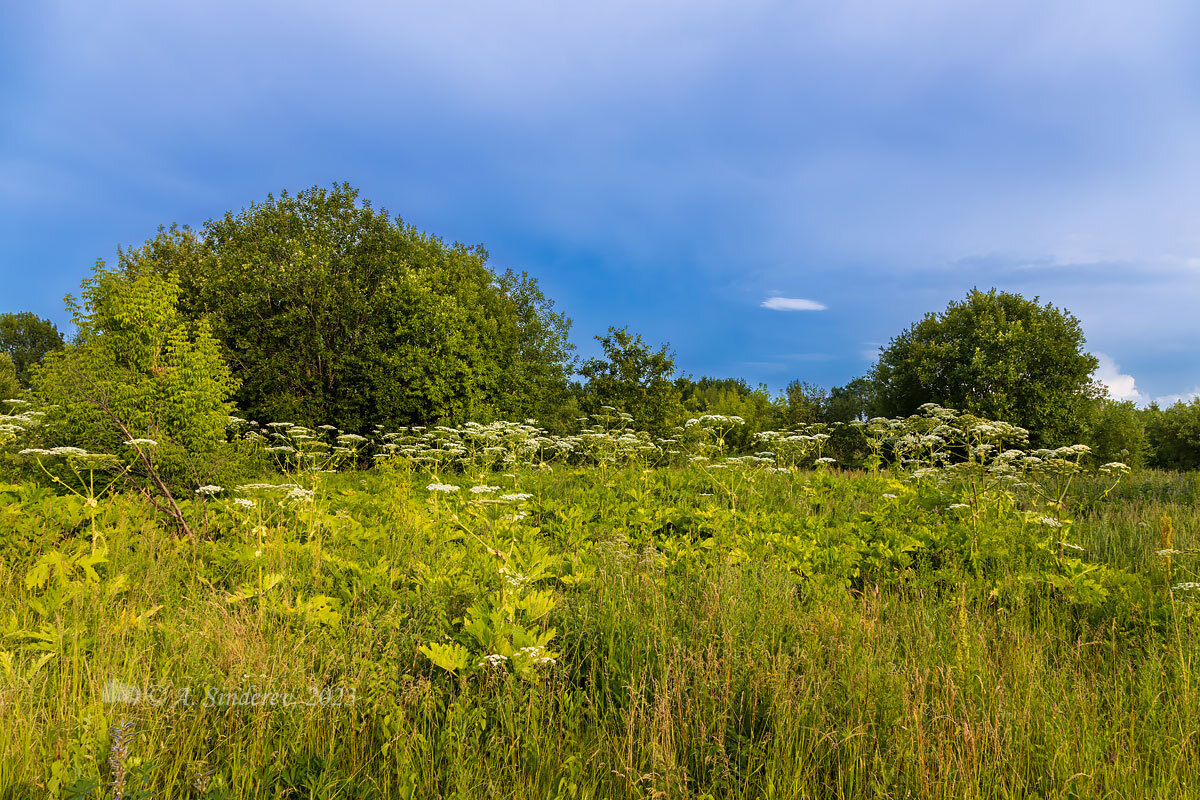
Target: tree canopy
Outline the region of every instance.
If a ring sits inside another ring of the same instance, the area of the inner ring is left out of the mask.
[[[48,352],[60,349],[64,346],[64,340],[54,323],[38,317],[30,312],[0,314],[0,353],[6,353],[11,359],[15,372],[16,380],[23,386],[29,385],[31,367],[40,362]]]
[[[21,388],[18,382],[15,366],[8,353],[0,352],[0,400],[15,398],[21,394]],[[0,405],[0,414],[5,409]]]
[[[607,335],[595,337],[604,350],[604,357],[589,359],[579,366],[578,372],[588,380],[583,388],[586,409],[593,412],[602,406],[610,406],[631,415],[637,428],[657,432],[663,429],[680,408],[678,396],[671,379],[675,372],[674,354],[666,343],[656,350],[626,328],[609,327]]]
[[[1003,420],[1029,429],[1035,444],[1066,444],[1079,434],[1084,405],[1096,394],[1090,376],[1099,362],[1083,350],[1084,338],[1078,319],[1063,310],[1015,294],[993,290],[986,292],[972,290],[963,302],[952,302],[942,314],[931,313],[893,339],[882,353],[873,373],[875,412],[887,416],[913,414],[923,403],[932,402],[991,419]]]
[[[564,403],[570,372],[569,320],[555,312],[533,279],[524,274],[492,272],[482,246],[448,245],[358,200],[358,191],[345,184],[328,189],[316,187],[293,196],[284,193],[207,223],[200,232],[172,226],[141,247],[121,253],[122,267],[131,274],[176,275],[181,288],[180,309],[190,319],[208,321],[241,386],[235,398],[243,413],[259,420],[333,425],[352,432],[376,424],[386,426],[553,415]]]

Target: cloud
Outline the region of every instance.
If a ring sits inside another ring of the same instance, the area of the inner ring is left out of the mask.
[[[1200,387],[1196,387],[1193,391],[1179,394],[1172,394],[1155,397],[1154,401],[1159,407],[1164,408],[1169,407],[1179,402],[1189,403],[1200,397]]]
[[[1131,375],[1121,373],[1119,365],[1108,355],[1101,353],[1094,353],[1100,363],[1093,374],[1093,378],[1105,386],[1112,397],[1119,401],[1133,401],[1139,404],[1146,404],[1149,400],[1149,396],[1137,389],[1135,378]]]
[[[768,298],[761,303],[761,307],[767,308],[772,310],[791,311],[821,311],[827,308],[824,304],[809,299],[774,296]]]

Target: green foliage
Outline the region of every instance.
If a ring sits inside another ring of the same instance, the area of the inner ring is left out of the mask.
[[[328,424],[359,433],[373,424],[393,427],[417,423],[495,418],[554,417],[568,392],[569,324],[526,274],[492,273],[483,247],[449,246],[358,200],[356,190],[343,184],[329,190],[314,188],[292,197],[286,193],[206,223],[202,232],[171,227],[138,249],[123,252],[120,264],[130,274],[177,275],[182,289],[180,308],[189,320],[207,320],[241,384],[235,399],[243,414],[261,421],[284,420],[307,425]]]
[[[909,422],[898,438],[942,427],[943,442],[907,442],[925,465],[966,435],[979,460],[964,467],[861,473],[774,471],[746,459],[659,469],[512,466],[488,475],[495,491],[438,491],[428,475],[386,472],[300,475],[305,485],[236,485],[187,509],[207,520],[204,538],[173,539],[137,495],[104,496],[95,508],[29,484],[0,486],[0,692],[9,728],[0,741],[0,796],[101,797],[120,771],[126,797],[650,797],[864,797],[1187,796],[1200,771],[1193,753],[1200,631],[1194,594],[1200,528],[1194,476],[1096,474],[1078,464],[1079,448],[1041,454],[1019,482],[1004,481],[985,445],[1003,440],[1009,429],[942,411]],[[1025,482],[1073,481],[1042,495]]]
[[[16,398],[22,394],[22,390],[13,361],[7,353],[0,352],[0,400]]]
[[[675,370],[673,353],[666,344],[654,351],[640,336],[629,333],[627,328],[610,327],[606,335],[594,337],[604,349],[604,358],[591,358],[580,365],[578,372],[587,379],[583,387],[584,406],[586,411],[594,413],[606,406],[631,415],[637,427],[654,433],[663,431],[670,421],[680,416],[681,410],[677,391],[671,380]]]
[[[180,290],[177,281],[147,273],[134,277],[106,269],[98,262],[92,276],[82,283],[82,305],[68,299],[79,334],[73,347],[49,354],[33,374],[33,399],[46,414],[43,429],[44,444],[82,448],[92,452],[120,454],[136,465],[129,439],[148,439],[158,444],[143,447],[172,477],[181,478],[214,456],[224,439],[232,406],[228,400],[236,385],[205,322],[189,324],[176,309]]]
[[[679,393],[683,408],[688,416],[716,415],[741,418],[745,423],[733,429],[724,441],[731,451],[744,452],[752,449],[755,433],[781,426],[785,420],[780,404],[770,394],[765,386],[751,387],[744,380],[703,377],[695,381],[688,377],[681,377],[675,380],[675,388]]]
[[[1145,463],[1149,446],[1146,432],[1145,413],[1141,411],[1130,401],[1119,402],[1108,398],[1096,398],[1085,407],[1083,440],[1092,448],[1092,456],[1097,463],[1122,462],[1134,467],[1141,466]]]
[[[61,349],[64,345],[63,339],[53,322],[39,318],[30,312],[0,314],[0,353],[5,353],[9,355],[15,368],[17,381],[23,386],[28,386],[32,367],[41,362],[47,353]]]
[[[875,414],[890,416],[910,414],[927,401],[987,418],[1004,420],[1028,429],[1034,444],[1055,445],[1077,440],[1081,432],[1081,413],[1094,390],[1089,377],[1099,362],[1083,350],[1084,337],[1077,318],[1052,306],[994,289],[988,292],[973,290],[963,302],[951,303],[943,314],[930,314],[893,339],[883,352],[874,370]]]
[[[1180,401],[1165,409],[1153,405],[1144,412],[1146,432],[1152,454],[1151,461],[1154,466],[1175,469],[1187,469],[1192,470],[1200,468],[1200,397],[1186,403]]]

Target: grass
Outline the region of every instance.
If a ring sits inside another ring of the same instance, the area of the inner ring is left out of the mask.
[[[958,490],[915,486],[886,475],[630,468],[522,470],[510,477],[482,476],[501,490],[471,496],[464,476],[440,477],[464,488],[444,495],[424,489],[433,477],[381,471],[312,476],[312,502],[259,491],[253,509],[219,499],[185,504],[199,537],[180,539],[135,497],[105,497],[97,508],[26,485],[0,492],[0,712],[8,734],[0,742],[0,797],[111,796],[110,727],[132,720],[125,797],[495,798],[1139,798],[1200,796],[1198,633],[1194,605],[1169,586],[1194,579],[1186,551],[1200,547],[1196,476],[1138,472],[1100,500],[1105,483],[1086,481],[1073,491],[1067,532],[1105,578],[1068,582],[1071,560],[1020,517],[1033,501],[999,499],[957,517],[945,510]],[[300,702],[286,707],[203,702],[209,690],[289,692]],[[112,678],[156,693],[138,703],[103,702],[104,688]],[[470,654],[461,666],[446,670],[420,650],[436,643]],[[551,665],[521,661],[522,637],[542,638]],[[1181,557],[1159,557],[1165,517]],[[489,619],[482,641],[461,621],[475,613]],[[509,648],[499,666],[476,666],[486,654]],[[501,502],[499,494],[520,491],[531,499]]]

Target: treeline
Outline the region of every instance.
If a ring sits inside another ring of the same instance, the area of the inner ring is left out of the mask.
[[[531,418],[557,434],[575,430],[580,419],[608,407],[630,414],[639,428],[661,435],[699,414],[721,414],[745,419],[731,445],[750,450],[757,431],[912,414],[927,401],[1026,427],[1038,447],[1087,442],[1102,459],[1181,469],[1200,468],[1200,400],[1147,410],[1111,400],[1090,378],[1097,361],[1086,352],[1079,322],[1067,312],[1009,293],[976,291],[896,335],[869,374],[828,390],[797,379],[778,395],[739,379],[681,375],[669,345],[654,347],[624,328],[597,335],[603,355],[580,362],[568,338],[570,324],[528,275],[492,270],[483,247],[445,243],[360,200],[356,190],[346,184],[273,197],[193,229],[171,226],[141,246],[121,251],[114,269],[99,262],[71,307],[77,332],[68,345],[51,323],[27,313],[0,315],[0,396],[29,395],[55,412],[62,443],[108,447],[123,435],[111,422],[124,414],[139,434],[156,435],[184,450],[211,446],[218,420],[232,413],[261,422],[281,421],[358,433],[411,426]],[[109,430],[104,437],[86,436],[89,425]]]

